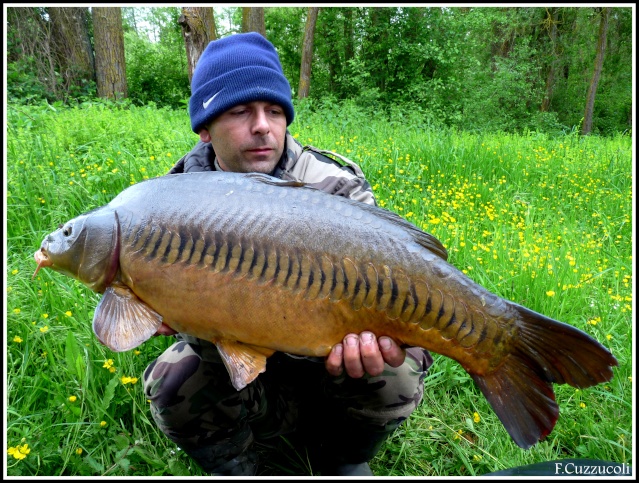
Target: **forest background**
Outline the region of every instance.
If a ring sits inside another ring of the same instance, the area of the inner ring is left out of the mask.
[[[254,8],[230,7],[202,8],[72,7],[7,7],[7,91],[9,103],[80,103],[97,97],[117,99],[137,105],[153,103],[159,107],[185,108],[190,94],[189,77],[200,53],[210,40],[242,31],[254,30],[262,33],[276,46],[295,98],[304,99],[314,108],[352,103],[364,110],[406,112],[430,126],[444,125],[472,131],[541,132],[555,133],[575,131],[608,135],[632,128],[632,8],[628,7],[546,7],[292,7]]]

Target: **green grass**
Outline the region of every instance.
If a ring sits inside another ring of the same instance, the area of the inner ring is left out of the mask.
[[[435,130],[408,115],[386,119],[352,110],[310,113],[302,105],[290,130],[301,142],[340,152],[361,164],[381,204],[438,237],[448,249],[451,262],[489,290],[537,311],[581,328],[610,348],[620,364],[611,383],[583,390],[555,385],[562,416],[548,439],[525,452],[514,444],[468,375],[453,361],[437,355],[425,383],[424,401],[407,422],[391,437],[371,464],[376,475],[479,475],[513,466],[569,457],[592,458],[632,464],[632,285],[632,197],[631,139],[566,136],[481,134]],[[141,386],[141,375],[147,364],[169,345],[168,338],[153,338],[134,351],[116,354],[99,344],[90,327],[98,296],[71,279],[45,269],[32,280],[35,264],[32,257],[45,235],[70,218],[105,203],[130,184],[165,173],[198,139],[190,130],[186,112],[143,107],[124,110],[95,104],[73,109],[9,107],[7,135],[7,216],[5,353],[7,381],[7,450],[19,447],[30,452],[21,460],[7,453],[8,476],[151,475],[202,475],[201,470],[158,430],[151,419]],[[268,459],[263,474],[310,474],[303,450],[291,448],[284,439],[278,443],[278,459]]]

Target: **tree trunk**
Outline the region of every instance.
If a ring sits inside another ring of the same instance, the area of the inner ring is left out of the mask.
[[[52,38],[52,49],[59,67],[59,71],[64,81],[64,87],[67,92],[72,87],[82,87],[83,82],[95,81],[95,70],[93,53],[88,30],[89,11],[87,7],[49,7],[47,11],[51,20]]]
[[[551,42],[551,60],[546,80],[545,93],[540,109],[541,112],[547,112],[550,106],[554,84],[555,71],[557,60],[557,53],[556,49],[558,24],[559,8],[557,7],[553,7],[547,18],[547,22],[549,22],[549,34]]]
[[[350,60],[354,58],[354,37],[353,14],[353,8],[344,8],[344,61],[346,64]]]
[[[242,7],[242,32],[257,32],[266,38],[266,34],[264,12],[264,7]]]
[[[127,89],[122,19],[120,7],[93,7],[92,12],[94,31],[95,59],[98,97],[116,99],[127,98]]]
[[[592,122],[594,107],[595,97],[604,61],[609,14],[611,7],[605,7],[601,9],[601,16],[600,23],[593,76],[588,89],[582,131],[581,135],[588,135],[592,130]]]
[[[300,78],[298,94],[298,98],[301,99],[308,97],[310,89],[310,82],[311,72],[313,53],[314,33],[318,15],[319,7],[309,7],[307,16],[302,51],[302,56],[300,74]]]
[[[191,81],[194,69],[200,56],[210,42],[216,40],[217,36],[214,17],[214,12],[212,7],[183,7],[178,22],[181,26],[187,54],[189,83]]]

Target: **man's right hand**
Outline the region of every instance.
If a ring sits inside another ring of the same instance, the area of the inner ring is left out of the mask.
[[[363,377],[366,373],[373,376],[379,376],[384,371],[384,363],[388,363],[392,367],[398,367],[405,361],[405,351],[390,337],[382,336],[378,340],[372,332],[365,331],[360,334],[347,334],[342,343],[336,344],[327,357],[325,364],[327,371],[334,376],[339,376],[345,370],[350,377],[357,378]]]

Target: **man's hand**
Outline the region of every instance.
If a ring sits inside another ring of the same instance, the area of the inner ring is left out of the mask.
[[[361,378],[367,373],[373,376],[379,376],[383,371],[385,362],[394,367],[399,367],[405,360],[405,351],[390,337],[383,336],[378,340],[372,332],[364,331],[360,335],[354,334],[346,335],[343,342],[335,345],[327,357],[325,364],[327,371],[334,376],[339,376],[345,368],[347,373],[351,378]]]
[[[154,335],[155,336],[163,335],[166,336],[177,334],[177,331],[174,330],[167,325],[163,322]]]

